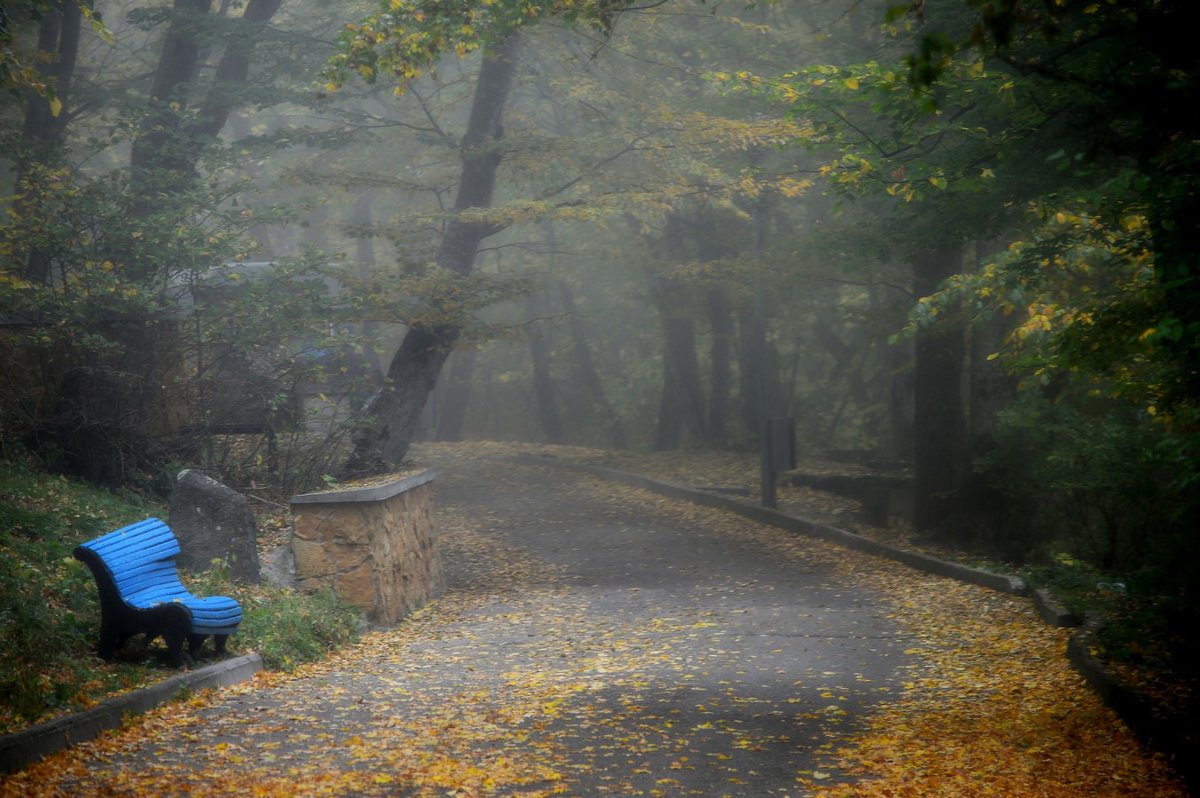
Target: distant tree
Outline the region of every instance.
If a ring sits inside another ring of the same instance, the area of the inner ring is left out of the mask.
[[[130,164],[137,192],[143,198],[135,209],[139,213],[150,213],[156,206],[158,196],[181,191],[195,182],[197,162],[202,153],[212,145],[239,101],[237,86],[245,82],[249,74],[250,57],[264,27],[280,8],[283,0],[248,0],[242,15],[222,40],[225,46],[203,99],[193,97],[206,41],[204,32],[212,26],[207,19],[211,10],[211,0],[174,0],[169,26],[162,44],[149,95],[150,110],[141,122],[131,150]],[[195,103],[194,118],[189,112]]]
[[[70,113],[71,85],[78,56],[83,15],[81,7],[75,0],[59,0],[44,11],[38,27],[37,48],[39,63],[38,71],[44,82],[43,87],[27,89],[27,104],[21,140],[22,157],[36,157],[61,147]]]
[[[1029,223],[1026,203],[1070,186],[1082,190],[1103,182],[1100,175],[1046,170],[1029,152],[1052,152],[1080,119],[1076,95],[1039,79],[1025,79],[1006,64],[967,58],[942,64],[944,78],[936,88],[911,83],[901,61],[923,37],[919,21],[909,29],[877,9],[885,26],[885,39],[859,61],[852,58],[865,50],[848,46],[840,61],[809,65],[778,76],[726,76],[729,81],[777,100],[814,127],[806,143],[826,160],[819,170],[827,183],[844,197],[879,197],[885,202],[869,206],[876,218],[858,217],[861,223],[886,227],[891,257],[909,263],[914,299],[914,453],[917,491],[916,522],[930,532],[943,527],[954,509],[956,492],[967,472],[967,428],[961,398],[964,385],[964,316],[949,302],[933,307],[931,298],[963,271],[963,248],[976,241],[1011,235]],[[947,13],[957,25],[970,15]],[[926,12],[953,4],[926,4]],[[852,41],[860,35],[852,29],[847,36]]]
[[[459,215],[448,221],[435,262],[450,274],[467,275],[472,269],[479,244],[496,230],[490,221],[469,221],[460,214],[466,210],[489,207],[495,187],[496,172],[503,155],[498,145],[503,137],[503,113],[511,90],[521,38],[514,30],[494,51],[486,54],[482,60],[474,100],[461,147],[462,173],[454,209]],[[374,398],[364,423],[356,435],[355,449],[346,466],[347,473],[371,473],[399,463],[407,452],[420,415],[445,362],[461,332],[461,323],[451,319],[431,324],[410,327],[387,371],[385,387]]]
[[[556,394],[550,368],[550,356],[546,333],[544,317],[545,300],[540,292],[531,292],[526,299],[526,310],[528,318],[526,333],[533,371],[534,397],[540,423],[547,442],[557,444],[567,443],[567,439],[558,409]]]
[[[503,118],[512,88],[521,44],[520,28],[540,18],[556,15],[569,21],[581,20],[602,31],[609,29],[614,16],[625,3],[577,6],[552,0],[481,2],[460,1],[427,9],[421,3],[388,8],[387,12],[352,25],[330,70],[331,83],[343,82],[352,72],[372,82],[381,76],[406,84],[452,50],[461,55],[483,48],[472,106],[460,147],[461,173],[452,215],[444,229],[435,261],[439,268],[452,275],[465,276],[472,271],[478,247],[484,239],[504,228],[493,221],[473,219],[468,212],[489,207],[495,190],[497,170],[502,160]],[[355,437],[355,448],[345,467],[346,473],[371,473],[393,467],[405,457],[422,411],[445,362],[462,331],[462,320],[449,317],[431,323],[411,325],[387,371],[387,382],[372,402]]]
[[[578,381],[584,388],[586,394],[597,411],[608,434],[610,444],[617,449],[624,449],[629,445],[623,422],[614,409],[595,365],[591,347],[573,290],[566,281],[559,279],[557,283],[557,292],[562,311],[566,316],[572,343],[572,363],[575,369]]]
[[[1095,566],[1130,575],[1131,591],[1165,623],[1190,627],[1200,612],[1200,584],[1194,564],[1199,556],[1200,406],[1200,129],[1194,110],[1200,98],[1200,65],[1194,43],[1196,12],[1193,3],[1150,0],[1116,3],[1067,1],[1049,4],[1012,0],[995,4],[950,2],[898,5],[894,21],[916,25],[921,35],[907,60],[909,83],[945,111],[963,65],[975,63],[1006,72],[1011,106],[1032,117],[1050,111],[1054,136],[1026,136],[1021,151],[996,163],[995,175],[1009,169],[1040,189],[1026,207],[1031,211],[1006,250],[991,257],[977,273],[952,281],[929,303],[967,301],[982,319],[1009,316],[1009,335],[996,354],[1020,380],[1019,400],[1003,412],[994,433],[995,447],[977,462],[998,500],[990,504],[1023,557],[1053,541]],[[1191,669],[1197,655],[1194,640],[1176,640],[1177,667]],[[1039,170],[1050,176],[1049,187],[1029,173]],[[1014,191],[996,201],[1026,196]]]
[[[18,148],[15,172],[15,184],[19,185],[36,163],[50,166],[62,163],[67,124],[70,117],[71,86],[78,56],[83,12],[76,0],[62,0],[45,9],[38,26],[37,53],[39,81],[26,88],[26,110]],[[24,276],[34,283],[44,283],[48,277],[49,259],[44,249],[34,247],[28,252]],[[18,205],[18,214],[24,211]]]
[[[915,472],[914,525],[921,530],[939,530],[950,514],[965,472],[967,451],[966,422],[963,405],[963,360],[966,340],[961,315],[950,310],[948,319],[918,330],[914,337],[915,413],[913,431]],[[924,297],[934,294],[944,281],[962,271],[962,245],[949,245],[931,249],[913,258],[913,287],[915,296]]]
[[[300,340],[315,344],[326,339],[311,323],[314,312],[330,313],[324,282],[312,279],[313,260],[280,265],[277,274],[238,293],[229,286],[248,277],[222,265],[247,258],[246,230],[280,218],[267,207],[239,207],[235,199],[248,183],[203,157],[224,152],[218,136],[231,110],[246,102],[251,55],[265,37],[279,3],[250,2],[244,13],[223,17],[194,5],[169,9],[135,8],[114,35],[101,27],[90,5],[63,1],[12,5],[23,38],[13,46],[22,60],[24,116],[5,115],[3,134],[19,169],[8,215],[0,228],[0,299],[5,309],[4,378],[17,401],[2,414],[3,434],[18,435],[79,471],[109,482],[151,475],[166,461],[199,456],[195,431],[236,403],[252,407],[258,418],[295,418],[286,392],[317,364],[291,356]],[[229,367],[245,372],[238,391],[217,389]],[[105,407],[87,401],[89,383],[107,396]],[[158,68],[132,76],[130,66],[158,58]],[[150,117],[143,116],[148,88],[159,101]],[[91,42],[84,33],[89,23],[104,35],[105,43]],[[278,290],[271,304],[259,289],[268,284]],[[38,33],[37,56],[24,43]],[[254,142],[236,155],[263,152]],[[268,101],[284,97],[278,81]],[[165,39],[152,33],[170,27]],[[164,179],[150,186],[149,175]]]

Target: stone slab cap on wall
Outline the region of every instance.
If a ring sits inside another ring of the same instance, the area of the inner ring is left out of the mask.
[[[419,473],[377,485],[349,488],[342,488],[296,495],[289,500],[293,504],[334,504],[356,502],[382,501],[434,480],[438,473],[433,469],[427,469]]]
[[[257,524],[245,496],[197,470],[190,469],[180,472],[170,498],[169,525],[180,540],[181,552],[177,559],[179,566],[194,571],[211,569],[213,559],[222,559],[228,562],[231,577],[244,583],[257,584],[260,580],[260,563],[257,550]]]

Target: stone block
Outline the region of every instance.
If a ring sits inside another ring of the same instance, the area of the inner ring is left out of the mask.
[[[169,501],[169,525],[178,538],[182,549],[177,561],[182,568],[194,571],[211,569],[213,560],[220,559],[228,562],[231,578],[254,585],[260,581],[260,564],[257,549],[257,524],[245,496],[196,470],[188,469],[179,473]]]

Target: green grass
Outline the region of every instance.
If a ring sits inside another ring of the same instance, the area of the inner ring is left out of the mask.
[[[94,655],[100,620],[95,584],[88,569],[70,555],[77,543],[149,516],[167,517],[165,505],[134,493],[111,493],[65,478],[47,475],[20,463],[0,462],[0,733],[12,731],[59,714],[84,709],[110,695],[166,678],[175,672],[165,661],[161,640],[149,645],[140,637],[128,642],[113,662],[105,663]],[[199,593],[232,595],[243,605],[244,621],[228,647],[235,653],[259,651],[267,668],[286,670],[320,657],[357,636],[358,613],[327,594],[310,595],[267,586],[245,587],[228,581],[221,568],[188,579]]]
[[[261,656],[266,669],[288,671],[305,662],[318,660],[357,637],[361,623],[361,616],[358,610],[340,601],[332,592],[325,590],[309,593],[266,585],[248,586],[230,581],[224,568],[217,568],[188,579],[189,588],[201,595],[228,595],[238,600],[243,610],[243,619],[236,636],[230,640],[231,647],[239,650],[253,650]]]

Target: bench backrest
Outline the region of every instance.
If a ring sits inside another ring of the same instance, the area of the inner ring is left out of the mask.
[[[122,598],[153,588],[175,584],[179,581],[174,559],[181,549],[178,540],[168,526],[158,518],[150,518],[106,534],[80,545],[97,553],[111,574],[118,592]]]

